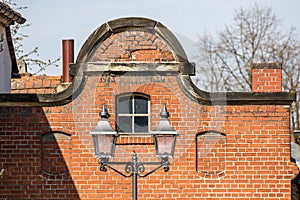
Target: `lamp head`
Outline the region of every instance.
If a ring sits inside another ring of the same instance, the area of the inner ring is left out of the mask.
[[[157,157],[166,158],[164,157],[169,157],[173,158],[175,148],[176,140],[178,133],[177,131],[173,129],[168,119],[169,115],[169,114],[166,108],[166,105],[164,105],[162,110],[160,114],[161,117],[158,126],[151,132],[152,136],[153,134],[156,151],[156,153]]]
[[[110,116],[108,112],[105,104],[103,104],[102,109],[101,113],[100,111],[100,116],[101,118],[97,126],[89,133],[92,135],[94,144],[95,154],[97,158],[113,158],[115,149],[116,142],[116,138],[118,135],[116,131],[114,131],[109,122],[109,116]]]

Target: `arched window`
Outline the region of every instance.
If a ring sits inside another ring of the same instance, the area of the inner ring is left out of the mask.
[[[150,105],[149,96],[144,94],[138,93],[125,93],[127,94],[122,94],[118,96],[117,95],[116,116],[116,121],[117,129],[119,133],[138,134],[147,134],[149,133],[150,115]]]
[[[225,170],[226,164],[225,166],[226,156],[226,135],[222,133],[215,131],[210,130],[210,131],[201,132],[196,135],[196,169],[199,174],[205,178],[219,178],[225,176]]]

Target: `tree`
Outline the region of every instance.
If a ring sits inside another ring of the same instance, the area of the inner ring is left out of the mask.
[[[46,61],[39,59],[38,47],[36,47],[32,50],[26,53],[23,49],[23,43],[24,39],[28,38],[29,36],[25,34],[22,33],[22,29],[26,27],[29,27],[31,24],[27,22],[23,23],[25,24],[19,24],[17,23],[11,26],[11,32],[13,40],[14,48],[17,60],[22,60],[26,63],[30,70],[33,70],[32,66],[36,66],[37,70],[31,73],[33,74],[37,74],[45,70],[46,68],[51,67],[58,67],[57,63],[60,59],[61,58],[57,58],[53,60],[49,59]],[[26,6],[22,7],[18,6],[14,1],[15,0],[2,0],[3,3],[5,3],[15,10],[18,11],[26,10],[27,8]]]
[[[195,81],[197,85],[201,85],[204,89],[212,91],[251,91],[251,67],[254,62],[278,62],[282,63],[283,69],[283,87],[284,91],[296,92],[298,97],[297,102],[295,102],[293,115],[294,121],[293,126],[299,130],[299,113],[300,73],[300,42],[296,39],[295,30],[292,26],[288,32],[282,32],[283,28],[282,21],[272,12],[271,8],[262,8],[255,4],[252,8],[248,9],[241,8],[235,12],[232,25],[226,25],[224,29],[218,33],[214,40],[210,34],[205,33],[199,37],[198,46],[200,51],[198,58],[199,62],[198,75]]]

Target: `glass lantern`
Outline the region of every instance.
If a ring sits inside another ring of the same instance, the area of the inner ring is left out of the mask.
[[[94,144],[95,153],[97,158],[113,158],[115,150],[116,142],[116,138],[118,135],[116,131],[114,131],[110,124],[109,119],[109,115],[105,104],[104,103],[102,107],[102,111],[100,114],[101,119],[100,120],[97,126],[89,133],[92,135]]]
[[[155,129],[155,130],[150,133],[154,136],[154,140],[156,151],[156,156],[159,157],[164,158],[169,157],[173,158],[175,147],[176,142],[176,138],[178,134],[178,132],[172,128],[168,119],[169,115],[168,111],[167,113],[166,105],[164,105],[163,109],[160,114],[161,119],[158,125]]]

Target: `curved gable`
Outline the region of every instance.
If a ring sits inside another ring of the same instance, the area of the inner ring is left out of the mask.
[[[159,22],[150,19],[142,18],[122,18],[113,20],[104,24],[94,31],[87,40],[79,52],[76,63],[91,62],[122,62],[127,61],[160,62],[171,61],[184,62],[188,62],[188,60],[184,50],[172,32]],[[145,54],[145,57],[134,55],[139,53]],[[151,57],[151,53],[153,55],[157,53],[161,56]]]

